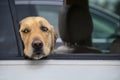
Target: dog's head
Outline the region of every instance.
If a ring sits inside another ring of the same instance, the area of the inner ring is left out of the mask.
[[[57,37],[57,33],[55,31],[53,27],[45,18],[41,17],[28,17],[24,19],[20,22],[20,28],[19,33],[20,31],[21,38],[23,42],[24,48],[24,52],[25,56],[26,56],[33,59],[40,59],[40,58],[48,56],[51,52],[52,54],[52,51],[54,47]]]

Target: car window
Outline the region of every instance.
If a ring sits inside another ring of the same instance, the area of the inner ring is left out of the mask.
[[[120,15],[120,9],[119,11],[120,4],[120,0],[89,0],[89,4],[91,5],[95,5],[99,7],[104,8],[102,9],[110,12],[108,13],[114,13],[118,15]]]
[[[24,18],[30,16],[41,16],[46,18],[55,28],[58,33],[59,33],[58,26],[58,18],[61,6],[63,5],[63,1],[62,0],[58,1],[56,0],[52,2],[46,1],[39,0],[43,2],[36,1],[38,2],[36,2],[29,0],[27,1],[29,2],[22,0],[15,0],[15,2],[16,4],[12,6],[16,8],[16,9],[18,20],[18,22],[22,20]],[[14,27],[19,27],[14,25],[13,15],[14,17],[15,15],[10,14],[15,12],[11,10],[10,1],[10,0],[0,0],[0,16],[1,20],[0,23],[1,27],[0,28],[0,54],[5,56],[12,55],[18,55],[18,52],[23,54],[23,52],[21,52],[17,49],[20,49],[18,48],[23,46],[20,46],[22,45],[18,46],[18,42],[20,41],[16,41],[16,39]],[[97,13],[93,11],[98,11],[95,9],[94,10],[90,10],[92,17],[93,22],[94,26],[93,35],[93,47],[94,45],[96,49],[97,48],[101,50],[109,50],[110,45],[112,41],[109,43],[109,42],[108,38],[115,39],[110,37],[114,35],[115,33],[116,35],[116,22],[113,18],[112,22],[110,19],[108,19],[109,14],[107,17],[99,15],[102,14],[108,15],[106,14],[108,13],[99,10],[98,13]],[[57,41],[57,45],[60,46],[62,42],[61,43],[60,36]],[[64,59],[63,55],[59,55],[59,57],[63,57]],[[86,55],[84,55],[85,59],[87,59]],[[93,7],[90,6],[90,9],[93,8]],[[71,58],[73,58],[72,55],[70,55]],[[14,0],[11,0],[13,3],[14,1]],[[54,56],[55,56],[56,59],[56,55],[51,55]],[[67,58],[69,56],[69,55],[68,54]],[[19,36],[18,33],[17,36]],[[22,51],[24,49],[20,50]],[[56,3],[57,1],[57,5]],[[16,18],[15,20],[17,20]]]
[[[106,18],[99,15],[93,15],[92,13],[93,27],[94,25],[92,36],[93,46],[99,49],[104,52],[109,52],[110,50],[111,45],[113,41],[114,39],[115,41],[115,36],[113,36],[117,34],[116,33],[117,25],[113,22],[107,19]]]
[[[97,16],[95,15],[92,16],[94,28],[93,33],[93,38],[97,39],[95,38],[100,39],[104,39],[105,38],[106,39],[110,37],[110,36],[114,34],[117,27],[115,24],[104,18],[98,15]]]
[[[10,55],[14,55],[18,53],[17,45],[16,41],[15,36],[13,25],[13,23],[10,10],[8,2],[8,0],[0,0],[0,19],[1,17],[0,22],[0,53],[1,57],[3,54],[5,56]]]
[[[53,5],[44,6],[42,5],[36,5],[37,15],[45,17],[54,27],[57,31],[58,33],[58,19],[59,11],[61,6],[57,5],[59,6]]]
[[[45,18],[53,25],[57,32],[58,32],[58,20],[59,10],[61,6],[57,5],[32,5],[34,4],[30,5],[26,5],[22,4],[24,5],[16,5],[17,12],[19,21],[23,19],[24,17],[31,16],[41,16]],[[21,13],[21,8],[23,11],[23,13]]]
[[[110,44],[110,43],[108,44],[107,40],[108,40],[108,38],[114,34],[115,34],[115,31],[117,27],[116,24],[105,17],[101,15],[100,15],[93,10],[90,9],[91,15],[92,15],[93,25],[94,26],[92,38],[93,40],[93,44],[95,44],[94,46],[99,49],[108,49],[108,45],[111,45]],[[58,26],[58,18],[60,10],[62,5],[48,5],[34,4],[30,5],[32,4],[27,5],[21,4],[23,5],[16,5],[18,12],[19,17],[20,17],[22,18],[18,20],[20,20],[26,16],[22,17],[20,16],[23,16],[25,12],[28,13],[25,11],[29,11],[30,13],[25,16],[34,15],[41,16],[46,18],[55,28],[58,33],[59,33]],[[99,43],[101,43],[101,41],[104,46],[99,46]],[[104,14],[105,12],[104,13],[101,11],[102,12],[98,11],[100,12],[98,13]],[[23,13],[20,12],[21,8],[23,11]],[[111,43],[112,41],[115,38],[112,38]],[[26,7],[30,7],[31,8],[26,8]],[[25,8],[22,7],[25,6]],[[59,37],[58,39],[60,39]],[[90,7],[91,9],[91,6]]]

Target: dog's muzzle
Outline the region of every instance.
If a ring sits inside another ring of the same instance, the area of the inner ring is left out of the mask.
[[[45,54],[44,53],[43,48],[44,46],[42,41],[38,39],[34,39],[32,43],[33,53],[32,52],[32,57],[31,58],[35,59],[39,59],[43,57],[44,57]]]
[[[36,39],[34,40],[33,40],[32,44],[33,50],[33,54],[38,55],[42,53],[43,53],[43,42],[41,40],[37,39]]]

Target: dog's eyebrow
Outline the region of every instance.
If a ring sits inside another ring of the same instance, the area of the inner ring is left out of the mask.
[[[44,19],[43,19],[39,20],[39,22],[40,24],[45,26],[46,25],[50,23],[46,20]]]
[[[24,27],[23,26],[22,30],[26,29],[30,29],[30,26],[26,24],[22,24]]]
[[[29,27],[30,26],[24,23],[21,23],[21,25]]]

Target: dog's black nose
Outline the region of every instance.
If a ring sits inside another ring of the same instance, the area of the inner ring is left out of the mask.
[[[39,40],[34,40],[32,43],[32,47],[36,49],[41,49],[43,47],[43,43]]]

